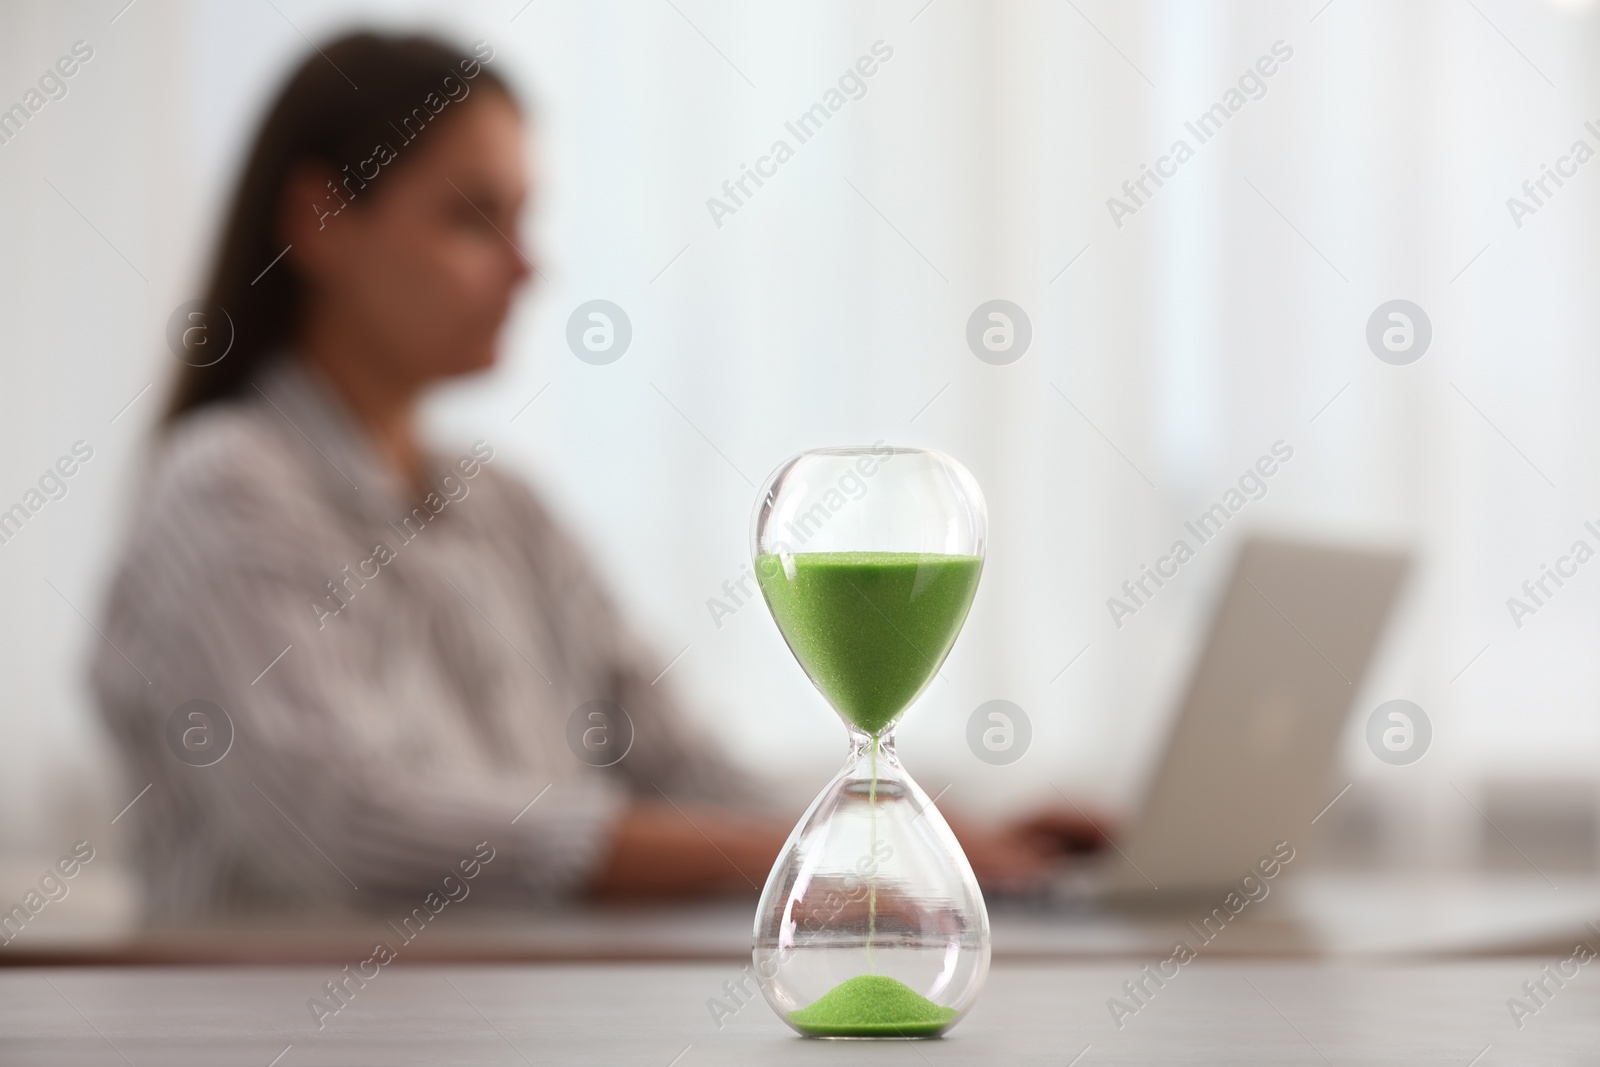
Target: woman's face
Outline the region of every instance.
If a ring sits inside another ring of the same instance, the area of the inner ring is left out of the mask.
[[[521,115],[502,93],[486,89],[452,105],[409,143],[394,145],[395,155],[363,189],[352,180],[353,196],[340,181],[339,192],[350,200],[345,206],[326,187],[327,172],[298,174],[289,195],[289,237],[310,290],[311,312],[349,346],[351,359],[370,352],[408,385],[485,369],[495,361],[498,336],[516,292],[533,267],[513,243],[528,186]],[[361,160],[361,169],[369,174],[373,166]]]

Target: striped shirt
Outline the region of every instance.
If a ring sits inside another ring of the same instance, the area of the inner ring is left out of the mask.
[[[496,852],[473,887],[515,902],[580,893],[605,857],[612,825],[630,796],[755,805],[755,784],[721,757],[712,737],[687,721],[656,678],[667,661],[644,647],[622,622],[585,554],[522,483],[503,470],[490,443],[426,458],[432,490],[420,502],[377,453],[329,387],[308,366],[284,359],[260,376],[245,399],[206,406],[182,418],[162,442],[112,583],[92,664],[92,685],[133,785],[154,784],[132,815],[142,838],[133,852],[152,918],[168,920],[237,909],[360,906],[396,896],[417,900],[485,840]],[[632,747],[606,767],[628,731],[621,718],[593,719],[580,705],[612,701],[632,724]],[[175,711],[194,700],[209,701],[225,713],[196,719]],[[217,754],[230,722],[235,738],[219,761],[199,766]],[[199,760],[190,739],[213,744]]]

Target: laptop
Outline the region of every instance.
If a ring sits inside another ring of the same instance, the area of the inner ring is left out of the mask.
[[[1130,902],[1185,899],[1233,886],[1282,841],[1303,852],[1313,821],[1333,797],[1331,777],[1338,743],[1410,564],[1406,554],[1255,536],[1242,544],[1147,794],[1115,847],[1096,857],[1090,870],[1071,878],[1072,896],[1108,896]]]

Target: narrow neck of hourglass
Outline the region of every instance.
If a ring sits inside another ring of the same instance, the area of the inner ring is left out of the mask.
[[[873,755],[874,736],[851,725],[849,729],[850,752],[849,759],[853,762]],[[881,760],[895,761],[895,748],[894,727],[891,725],[876,736],[876,757]]]

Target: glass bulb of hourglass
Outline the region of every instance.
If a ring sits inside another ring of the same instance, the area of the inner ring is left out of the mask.
[[[768,1003],[799,1033],[828,1037],[928,1037],[944,1033],[972,1005],[987,973],[990,949],[987,913],[970,865],[933,802],[901,766],[895,752],[893,726],[935,677],[960,632],[977,587],[985,549],[986,515],[981,493],[967,470],[940,452],[874,446],[817,450],[796,456],[775,471],[757,502],[753,534],[757,579],[771,613],[797,661],[846,724],[851,748],[844,767],[813,802],[784,847],[762,893],[754,929],[754,966]]]

